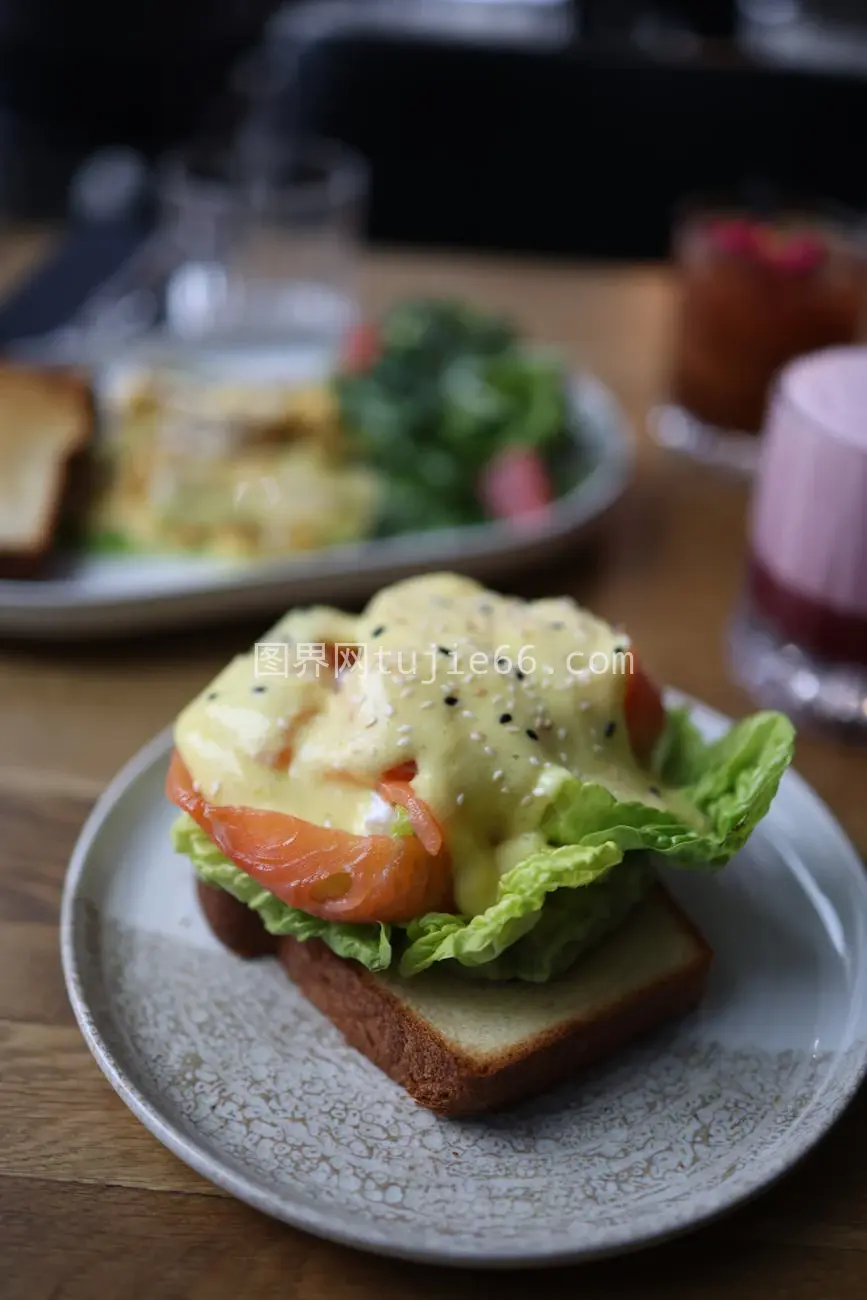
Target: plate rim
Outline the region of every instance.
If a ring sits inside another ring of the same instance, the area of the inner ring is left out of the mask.
[[[542,525],[522,532],[499,520],[327,547],[298,557],[259,561],[247,566],[228,566],[170,588],[136,589],[131,594],[94,592],[83,598],[70,577],[23,580],[0,579],[0,636],[49,638],[119,635],[169,628],[190,628],[217,619],[264,612],[274,602],[312,599],[313,587],[362,585],[367,592],[410,572],[469,565],[491,573],[498,568],[518,568],[536,557],[558,550],[599,524],[626,492],[634,472],[636,450],[634,426],[613,391],[592,373],[577,367],[566,376],[570,410],[587,413],[586,427],[580,428],[573,415],[569,428],[577,447],[589,447],[593,458],[591,470],[555,502],[550,518]]]
[[[226,1166],[194,1138],[183,1133],[145,1097],[106,1042],[85,995],[85,978],[77,957],[75,907],[92,850],[107,819],[130,789],[169,754],[173,729],[171,723],[141,747],[113,777],[95,803],[80,832],[68,864],[60,911],[60,954],[67,993],[78,1027],[97,1065],[130,1111],[160,1143],[207,1181],[264,1214],[323,1239],[381,1256],[449,1267],[495,1270],[581,1264],[632,1253],[691,1233],[750,1202],[792,1171],[827,1135],[848,1108],[867,1076],[867,1034],[843,1050],[834,1072],[811,1097],[781,1154],[778,1143],[769,1159],[750,1174],[750,1167],[725,1183],[726,1193],[684,1222],[681,1216],[661,1214],[657,1223],[630,1236],[627,1229],[603,1244],[559,1249],[500,1242],[495,1253],[486,1253],[472,1246],[429,1245],[403,1230],[399,1240],[372,1239],[368,1228],[349,1217],[337,1222],[327,1208],[286,1204],[279,1194],[271,1194],[245,1175]],[[867,917],[867,877],[859,854],[830,807],[794,767],[783,778],[797,790],[811,817],[822,820],[824,834],[834,837],[857,887],[862,890]],[[731,718],[681,691],[667,690],[666,702],[695,710],[710,727],[731,726]],[[834,1078],[838,1081],[843,1080],[835,1098],[805,1136],[795,1136]]]

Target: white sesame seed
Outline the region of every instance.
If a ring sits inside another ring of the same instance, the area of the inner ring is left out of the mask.
[[[564,764],[568,762],[568,755],[565,751],[561,751],[559,755],[560,761]]]
[[[472,711],[467,709],[461,710],[461,716],[467,719],[473,720],[474,716]]]
[[[332,828],[332,819],[329,817],[325,817],[322,824],[324,828]]]
[[[212,790],[212,795],[215,796],[219,794],[221,787],[221,780],[217,780],[213,783]]]
[[[470,740],[477,742],[483,739],[482,735],[479,731],[474,731],[470,733]]]
[[[529,806],[532,801],[533,796],[528,794],[523,796],[520,801],[521,806]]]
[[[199,782],[193,779],[192,784],[192,788],[194,793],[199,794],[201,788]]]
[[[400,725],[397,730],[399,734],[407,734],[412,731],[412,727],[410,723],[405,723]]]
[[[498,769],[493,772],[492,777],[492,781],[498,781],[502,779],[504,775],[504,771],[502,769]]]
[[[423,710],[433,707],[433,700],[425,700],[420,704],[419,708]]]
[[[407,685],[402,688],[400,694],[400,698],[406,699],[413,694],[413,690],[412,686]]]
[[[554,667],[548,664],[544,664],[542,670],[544,675],[549,676],[554,676]]]
[[[560,741],[564,741],[567,737],[567,728],[563,727],[558,728],[556,733],[557,737]]]
[[[411,742],[411,738],[407,735],[399,737],[396,743],[398,747],[407,747]]]
[[[530,765],[537,766],[541,766],[541,760],[537,756],[533,755],[528,759]]]
[[[459,792],[456,796],[455,802],[457,806],[462,806],[464,802],[465,796],[463,792]]]
[[[489,757],[494,757],[495,753],[494,749],[489,745],[484,745],[483,750],[484,754]]]

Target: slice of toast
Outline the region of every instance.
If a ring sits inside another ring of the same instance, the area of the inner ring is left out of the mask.
[[[0,363],[0,578],[35,576],[50,551],[62,516],[62,508],[76,458],[83,452],[91,439],[94,423],[93,399],[87,383],[71,373]]]
[[[640,1034],[691,1009],[702,998],[713,954],[695,927],[660,885],[655,888],[614,934],[561,977],[545,984],[483,982],[434,970],[406,980],[392,973],[372,974],[359,964],[339,957],[318,939],[306,943],[267,935],[255,914],[224,892],[199,884],[199,899],[216,937],[245,958],[275,953],[297,986],[335,1025],[345,1038],[424,1106],[443,1115],[464,1116],[504,1107],[576,1076],[584,1067],[609,1055]]]

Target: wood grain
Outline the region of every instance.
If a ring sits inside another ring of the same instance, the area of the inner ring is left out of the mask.
[[[0,646],[0,1295],[3,1300],[150,1300],[197,1300],[278,1295],[288,1300],[473,1298],[482,1283],[478,1275],[386,1262],[306,1237],[232,1202],[171,1156],[132,1118],[93,1063],[72,1019],[61,980],[56,925],[64,868],[78,829],[106,779],[261,628],[247,621],[212,631],[105,646]],[[366,267],[365,294],[372,309],[405,292],[456,292],[511,312],[532,336],[557,343],[572,362],[593,370],[615,390],[637,426],[638,473],[628,501],[614,518],[605,547],[520,579],[513,587],[528,593],[567,591],[630,631],[656,675],[737,716],[751,705],[726,676],[725,631],[741,580],[747,499],[743,484],[665,457],[645,438],[640,421],[663,390],[672,287],[663,269],[603,269],[432,256],[376,256]],[[779,1186],[709,1230],[639,1256],[535,1277],[517,1273],[483,1282],[509,1300],[537,1285],[587,1300],[652,1296],[681,1300],[850,1300],[863,1296],[867,1254],[867,1181],[861,1156],[867,1145],[867,1097],[862,1096],[819,1149]],[[799,741],[798,766],[831,805],[863,854],[867,853],[867,755],[806,736]],[[39,240],[0,247],[0,282],[33,255]]]
[[[0,1215],[6,1243],[4,1300],[92,1300],[93,1296],[126,1297],[134,1300],[212,1300],[213,1296],[324,1300],[381,1296],[418,1300],[474,1300],[482,1284],[504,1300],[521,1300],[534,1285],[553,1295],[580,1295],[583,1300],[657,1296],[670,1300],[730,1300],[734,1296],[755,1296],[767,1300],[862,1300],[864,1250],[769,1232],[761,1237],[748,1230],[748,1217],[739,1216],[693,1237],[635,1256],[573,1269],[553,1269],[540,1276],[518,1272],[480,1279],[479,1275],[378,1259],[308,1238],[232,1202],[192,1194],[182,1197],[135,1189],[69,1186],[24,1179],[0,1181]]]

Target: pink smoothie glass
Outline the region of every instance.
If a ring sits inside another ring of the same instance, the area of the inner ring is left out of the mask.
[[[781,708],[803,722],[835,725],[867,738],[867,345],[826,349],[795,360],[780,373],[769,406],[751,515],[750,555],[744,602],[731,631],[731,662],[736,678],[762,702]]]

